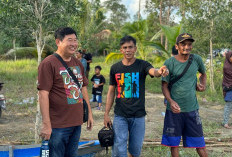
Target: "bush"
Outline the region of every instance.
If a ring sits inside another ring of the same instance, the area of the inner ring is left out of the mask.
[[[19,47],[15,49],[11,49],[3,56],[7,59],[14,59],[15,57],[16,54],[17,59],[27,58],[31,59],[32,58],[36,58],[37,52],[36,48],[32,47]]]
[[[19,59],[29,59],[36,58],[38,57],[37,50],[35,47],[19,47],[15,49],[10,49],[4,56],[3,54],[3,58],[8,59],[13,59],[15,58],[15,54],[16,54],[16,58]],[[53,53],[53,48],[47,45],[45,45],[42,55],[42,58],[44,58]]]

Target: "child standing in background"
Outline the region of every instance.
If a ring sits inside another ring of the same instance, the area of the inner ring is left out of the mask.
[[[92,78],[91,79],[92,84],[93,82],[92,95],[92,100],[90,101],[95,102],[99,103],[98,104],[98,105],[97,109],[100,110],[101,110],[102,100],[102,94],[103,88],[105,81],[105,80],[104,76],[100,74],[101,68],[102,70],[101,66],[96,66],[95,69],[95,76],[94,74]]]

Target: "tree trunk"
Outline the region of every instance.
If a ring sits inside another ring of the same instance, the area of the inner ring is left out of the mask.
[[[16,61],[17,60],[16,47],[16,38],[13,39],[13,43],[14,55],[14,60]]]
[[[42,118],[41,117],[40,109],[39,98],[39,94],[37,94],[37,108],[36,115],[35,130],[35,142],[36,144],[40,142],[39,138],[41,137],[38,135],[40,135],[41,121]]]
[[[41,62],[41,57],[45,44],[45,36],[44,38],[43,33],[42,24],[39,24],[38,31],[37,29],[35,33],[36,37],[37,50],[38,56],[38,66]],[[41,124],[42,119],[40,111],[40,106],[39,101],[37,101],[37,110],[36,114],[35,131],[35,143],[39,143],[39,136],[40,132]],[[38,96],[38,100],[39,100],[39,94]]]
[[[169,4],[168,8],[167,17],[167,25],[169,25],[169,21],[171,8]],[[168,50],[168,40],[166,36],[165,41],[165,50]]]
[[[42,120],[40,110],[39,97],[39,93],[37,96],[37,108],[36,115],[35,130],[35,142],[36,144],[39,143],[39,137],[41,125],[41,118]],[[38,62],[38,67],[41,61],[41,40],[40,36],[41,37],[38,33],[37,31],[36,34],[36,42],[37,46]]]
[[[211,91],[214,91],[215,90],[214,81],[214,75],[213,60],[213,46],[212,37],[212,33],[214,25],[214,21],[212,19],[211,23],[210,36],[210,87]]]
[[[181,10],[182,20],[184,23],[185,19],[185,4],[186,2],[185,1],[181,3],[181,7],[182,11]]]
[[[37,36],[36,39],[37,48],[38,58],[38,66],[41,62],[42,58],[41,59],[42,52],[44,48],[45,44],[45,40],[43,34],[42,24],[39,24],[39,27],[37,31],[35,32],[37,32],[36,35]]]
[[[162,25],[162,2],[164,1],[161,0],[160,3],[160,14],[159,15],[160,25]],[[163,33],[161,33],[161,40],[160,38],[161,41],[161,45],[163,45]]]
[[[138,15],[138,19],[139,21],[141,17],[140,16],[141,4],[141,0],[139,0],[139,8]]]

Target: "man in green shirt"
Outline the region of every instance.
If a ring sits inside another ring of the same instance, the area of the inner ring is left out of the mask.
[[[187,33],[183,33],[177,37],[175,46],[178,51],[178,55],[172,57],[165,61],[165,64],[169,70],[169,75],[162,78],[162,90],[164,95],[168,102],[167,107],[164,123],[163,135],[162,140],[162,145],[171,147],[171,153],[173,157],[179,157],[179,151],[178,147],[182,136],[183,140],[183,146],[186,147],[196,148],[196,149],[200,157],[208,157],[207,151],[205,147],[205,143],[203,133],[201,121],[198,111],[199,107],[198,102],[196,96],[196,91],[204,91],[206,87],[206,76],[204,64],[201,57],[195,54],[192,54],[192,61],[188,69],[185,73],[179,80],[172,84],[173,79],[174,80],[183,72],[189,61],[190,55],[192,48],[192,44],[194,40],[191,35]],[[199,83],[197,83],[197,78],[196,74],[199,72],[200,73],[199,78]],[[168,86],[171,84],[173,86]]]

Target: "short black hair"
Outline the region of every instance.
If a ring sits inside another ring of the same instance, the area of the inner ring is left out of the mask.
[[[121,38],[120,42],[120,46],[121,46],[127,42],[128,42],[132,41],[136,47],[136,39],[131,36],[123,36],[125,37]]]
[[[97,65],[99,66],[95,66],[95,69],[99,69],[101,71],[102,70],[101,66]]]
[[[75,34],[77,37],[76,31],[70,27],[60,27],[62,28],[58,28],[55,32],[55,39],[58,39],[62,41],[65,37],[66,35]]]

